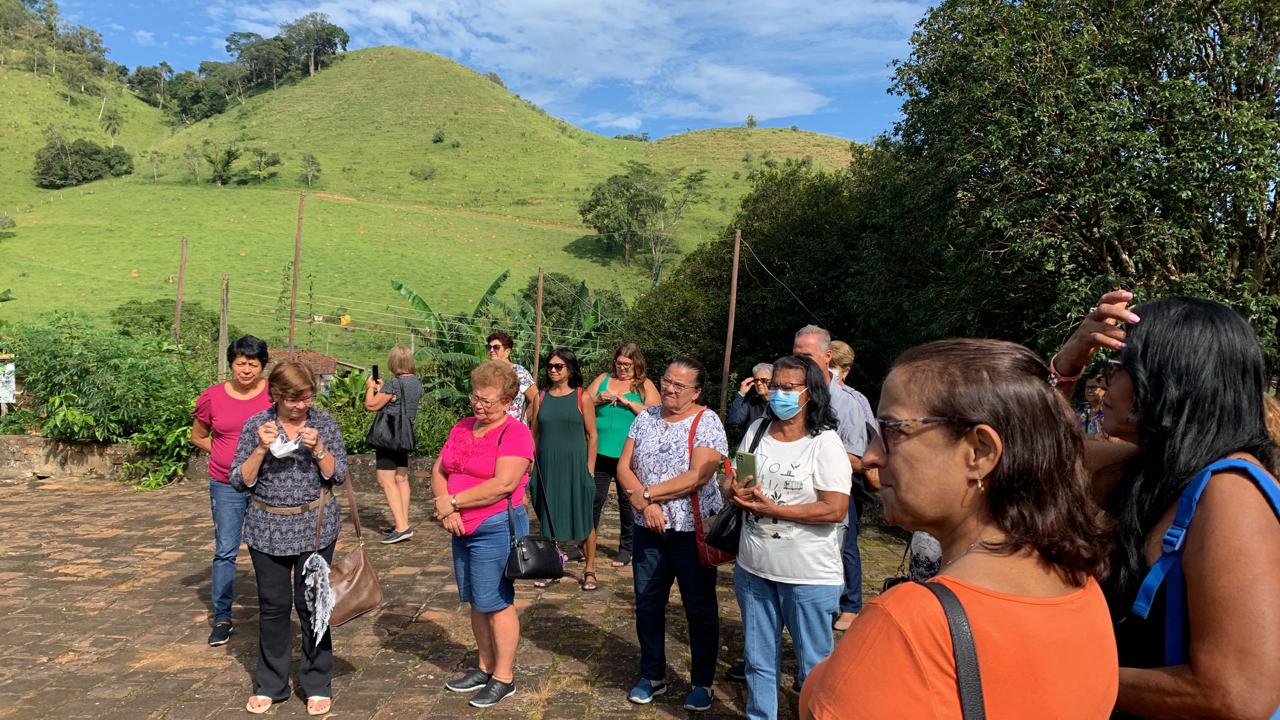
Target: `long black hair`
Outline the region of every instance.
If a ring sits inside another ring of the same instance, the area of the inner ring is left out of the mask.
[[[835,429],[837,425],[837,418],[831,406],[831,397],[829,387],[829,375],[807,356],[795,355],[787,355],[776,360],[773,365],[775,380],[779,370],[799,370],[804,373],[805,382],[809,398],[804,410],[807,429],[809,434],[815,436],[828,429]]]
[[[568,384],[570,388],[579,388],[583,386],[583,378],[578,360],[573,351],[566,347],[558,347],[551,351],[547,357],[544,367],[550,364],[551,360],[555,358],[559,358],[565,363],[568,376]],[[550,382],[549,373],[548,375],[548,382]]]
[[[1118,525],[1112,578],[1107,587],[1114,615],[1124,615],[1147,569],[1144,554],[1145,539],[1194,476],[1212,462],[1236,452],[1249,453],[1274,472],[1277,468],[1277,449],[1267,432],[1265,418],[1266,364],[1256,334],[1239,314],[1219,303],[1199,298],[1170,297],[1133,308],[1142,321],[1128,327],[1121,361],[1132,382],[1140,452],[1109,499],[1108,506]]]

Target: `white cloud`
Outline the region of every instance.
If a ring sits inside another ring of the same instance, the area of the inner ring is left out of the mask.
[[[208,12],[222,31],[249,30],[271,35],[280,25],[311,11],[323,12],[352,35],[352,48],[381,44],[405,45],[443,54],[483,71],[496,70],[510,88],[555,112],[589,114],[599,109],[585,104],[582,96],[603,86],[618,85],[645,114],[739,122],[749,111],[761,119],[810,114],[830,104],[814,79],[829,83],[889,77],[888,61],[906,55],[906,40],[929,4],[920,0],[791,0],[739,0],[731,6],[699,0],[405,0],[210,0]],[[623,110],[604,122],[637,122],[640,113]]]
[[[625,115],[606,112],[583,119],[585,124],[603,128],[615,128],[630,131],[638,130],[642,124],[642,119],[640,115],[634,113]]]
[[[812,114],[827,104],[829,100],[799,80],[755,69],[702,62],[670,80],[667,96],[653,101],[657,112],[668,117],[708,119],[726,122],[741,121],[750,113],[760,120]]]
[[[142,30],[137,30],[131,33],[136,44],[143,46],[152,46],[155,42],[154,33]]]

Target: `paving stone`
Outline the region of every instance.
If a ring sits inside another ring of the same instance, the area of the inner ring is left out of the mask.
[[[113,482],[93,479],[50,478],[0,486],[0,525],[6,528],[6,548],[0,552],[0,648],[0,718],[64,717],[192,718],[243,717],[257,659],[256,590],[247,549],[238,557],[236,630],[226,647],[209,648],[209,565],[214,542],[206,486],[191,482],[144,494]],[[515,697],[482,713],[466,704],[471,695],[446,692],[443,681],[477,662],[467,608],[458,602],[447,533],[428,521],[429,496],[414,498],[415,538],[392,546],[365,544],[383,583],[387,605],[335,630],[334,718],[378,718],[569,720],[579,718],[688,718],[679,703],[688,689],[687,635],[677,591],[673,591],[667,624],[669,669],[673,690],[647,707],[625,701],[639,661],[632,606],[632,567],[608,567],[616,542],[616,514],[605,513],[598,591],[582,592],[576,581],[583,565],[570,564],[571,578],[542,590],[519,581],[516,606],[522,617]],[[902,559],[903,541],[897,536],[864,528],[863,558],[867,589],[872,592]],[[717,589],[722,619],[722,668],[741,651],[741,624],[733,594],[731,573],[722,569]],[[702,718],[741,717],[745,688],[723,682],[715,687],[716,703]],[[356,482],[363,522],[372,528],[382,523],[384,499],[371,477]],[[296,695],[270,713],[275,718],[306,718],[305,702]],[[354,546],[348,524],[338,554]],[[780,706],[789,712],[794,702],[783,692]]]

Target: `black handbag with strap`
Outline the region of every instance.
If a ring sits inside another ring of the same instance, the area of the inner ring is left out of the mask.
[[[742,530],[745,523],[745,511],[735,504],[728,503],[726,508],[712,519],[710,526],[707,530],[705,540],[707,544],[725,552],[736,556],[739,550]],[[754,454],[761,440],[768,430],[770,422],[766,419],[760,426],[750,442],[747,451]]]
[[[376,449],[395,452],[413,451],[416,446],[412,425],[408,423],[404,413],[405,403],[400,392],[394,402],[394,412],[390,403],[379,409],[365,438],[366,444]]]
[[[962,604],[951,589],[939,582],[919,583],[932,592],[944,609],[952,642],[959,697],[964,720],[985,720],[985,705],[975,644],[970,623]]]
[[[553,580],[562,578],[565,573],[555,541],[542,535],[526,535],[517,539],[515,534],[514,513],[511,496],[507,495],[507,512],[510,541],[510,550],[504,574],[507,579]],[[501,433],[495,446],[500,446],[503,437]],[[543,483],[539,482],[537,491],[541,492]],[[502,433],[507,431],[504,425]]]

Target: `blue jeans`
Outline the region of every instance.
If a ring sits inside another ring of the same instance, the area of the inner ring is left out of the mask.
[[[839,605],[840,612],[860,613],[863,605],[862,576],[860,553],[858,539],[861,507],[851,496],[847,520],[847,529],[842,548],[842,561],[844,572],[844,586]]]
[[[838,585],[789,584],[764,579],[737,565],[734,571],[735,592],[742,614],[744,641],[746,681],[749,694],[746,709],[747,717],[756,720],[777,718],[778,673],[781,667],[781,639],[783,626],[789,631],[799,667],[795,682],[802,684],[813,667],[830,655],[834,647],[832,623],[836,616],[842,588]]]
[[[249,492],[238,491],[232,485],[211,479],[209,489],[211,509],[215,530],[215,551],[212,563],[212,584],[211,593],[215,622],[230,621],[234,594],[234,583],[236,572],[236,561],[242,538],[244,520],[251,496]]]
[[[470,534],[452,537],[452,553],[456,580],[461,602],[469,603],[475,611],[483,613],[498,612],[514,603],[514,583],[504,575],[511,549],[512,538],[506,509],[482,521]],[[514,507],[515,539],[523,537],[529,533],[529,517],[523,505]]]
[[[691,656],[691,685],[709,687],[713,682],[719,642],[719,624],[716,594],[716,569],[704,567],[698,561],[694,532],[669,531],[659,534],[636,525],[633,530],[633,578],[635,594],[636,629],[641,651],[640,672],[642,678],[657,681],[666,678],[665,616],[673,581],[678,583],[688,625]]]

